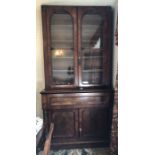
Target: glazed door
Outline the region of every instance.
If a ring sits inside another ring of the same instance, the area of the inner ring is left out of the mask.
[[[102,107],[96,107],[92,108],[84,108],[80,109],[80,113],[79,128],[80,136],[84,138],[96,138],[96,139],[100,138],[104,138],[108,137],[109,121],[108,122],[109,117],[109,113],[107,109]]]
[[[77,85],[77,59],[76,61],[77,53],[77,39],[76,35],[77,31],[77,27],[76,20],[77,20],[76,9],[75,7],[53,7],[49,6],[49,7],[44,8],[43,15],[47,18],[43,18],[43,27],[45,32],[46,30],[44,37],[46,41],[48,42],[44,41],[44,47],[45,65],[45,69],[46,87],[50,88],[53,87],[73,87]]]
[[[103,7],[80,7],[78,10],[78,30],[79,34],[78,39],[79,65],[79,77],[80,85],[83,86],[95,86],[93,85],[99,86],[103,85],[107,87],[110,83],[110,68],[111,46],[112,48],[111,39],[111,23],[109,13],[110,10],[106,9]]]

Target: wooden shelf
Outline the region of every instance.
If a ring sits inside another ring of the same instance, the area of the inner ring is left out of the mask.
[[[54,52],[54,50],[62,49],[63,50],[73,50],[75,48],[53,48],[51,47],[52,52]]]
[[[103,72],[103,69],[91,69],[85,70],[87,69],[81,71],[84,72]]]
[[[91,56],[82,56],[82,59],[93,59],[91,58],[98,59],[103,58],[103,56],[93,56],[89,55]]]
[[[52,59],[74,59],[74,57],[52,57]]]
[[[53,69],[53,72],[74,72],[74,70],[57,70]]]

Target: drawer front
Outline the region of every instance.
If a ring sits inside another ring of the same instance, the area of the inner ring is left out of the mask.
[[[66,105],[70,106],[68,105],[81,106],[91,105],[100,104],[106,106],[108,106],[110,102],[111,98],[109,93],[80,93],[76,94],[52,94],[48,95],[47,100],[47,101],[48,106],[57,106],[62,105],[66,106]]]

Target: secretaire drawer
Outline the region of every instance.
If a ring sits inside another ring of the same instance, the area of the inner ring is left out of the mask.
[[[101,104],[108,105],[110,101],[111,98],[109,93],[78,93],[74,94],[50,94],[47,96],[48,104],[53,105],[53,106],[56,105],[78,105],[95,104]]]

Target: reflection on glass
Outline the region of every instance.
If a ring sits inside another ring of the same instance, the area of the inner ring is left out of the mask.
[[[54,51],[54,56],[57,57],[62,57],[64,55],[64,51],[62,49],[58,49]]]
[[[102,69],[103,63],[103,45],[104,47],[103,40],[103,20],[101,16],[97,14],[85,14],[82,21],[82,47],[81,51],[82,67],[82,83],[85,84],[98,84],[102,83],[103,73],[102,74],[103,67]]]
[[[73,32],[72,19],[70,15],[66,13],[62,14],[55,14],[52,16],[51,23],[51,49],[52,67],[52,80],[53,84],[60,85],[70,85],[74,83],[74,66],[73,47]]]
[[[71,15],[63,13],[65,14],[55,14],[52,16],[51,25],[51,45],[52,47],[50,48],[73,48],[73,27]]]

